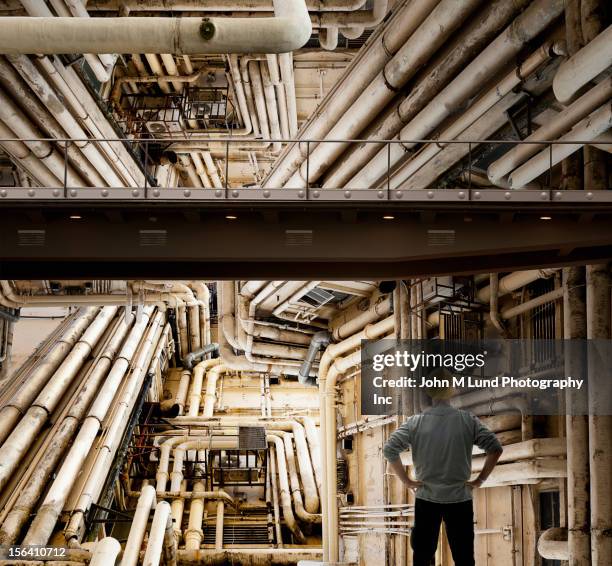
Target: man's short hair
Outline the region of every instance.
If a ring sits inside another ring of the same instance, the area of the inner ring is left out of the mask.
[[[454,389],[452,385],[453,377],[451,373],[444,367],[436,367],[429,372],[426,379],[433,379],[435,378],[448,381],[450,385],[448,386],[438,386],[425,388],[425,392],[431,399],[438,400],[446,400],[451,398],[454,393]]]

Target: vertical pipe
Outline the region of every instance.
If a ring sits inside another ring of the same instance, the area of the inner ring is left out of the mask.
[[[150,513],[156,506],[156,496],[155,487],[148,485],[142,488],[133,518],[121,562],[121,566],[134,566],[138,563],[140,551],[146,530]]]
[[[567,390],[566,395],[566,421],[568,485],[567,489],[569,566],[579,566],[590,563],[589,502],[589,464],[588,417],[584,415],[573,415],[572,406],[582,404],[580,396],[586,396],[586,392]],[[587,335],[586,310],[585,267],[570,267],[563,270],[563,285],[564,339],[585,339]],[[575,375],[584,370],[586,360],[577,360],[569,356],[565,361],[567,375]]]
[[[219,499],[217,505],[216,523],[215,538],[215,550],[223,550],[223,539],[224,517],[224,501],[221,499]]]
[[[149,535],[149,539],[143,560],[143,566],[159,566],[161,560],[165,537],[166,529],[171,510],[169,502],[161,501],[157,503]]]

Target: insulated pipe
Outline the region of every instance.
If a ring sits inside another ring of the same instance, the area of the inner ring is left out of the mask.
[[[204,6],[201,0],[89,0],[86,9],[96,11],[118,11],[123,5],[132,12],[145,11],[202,11],[206,12],[219,11],[229,11],[233,12],[244,11],[254,12],[259,11],[270,12],[273,6],[273,0],[248,0],[247,4],[241,5],[235,0],[208,0]],[[332,11],[345,11],[358,10],[364,6],[367,0],[306,0],[305,4],[308,10],[317,12]]]
[[[388,103],[395,97],[397,93],[418,70],[461,24],[480,2],[480,0],[442,0],[438,5],[359,96],[327,134],[328,139],[334,140],[355,138]],[[302,188],[305,184],[307,173],[310,182],[316,182],[325,171],[348,147],[348,142],[320,143],[311,153],[308,158],[284,186],[288,188]]]
[[[100,312],[38,395],[27,412],[5,441],[0,448],[0,490],[4,487],[16,469],[24,454],[30,447],[40,431],[54,411],[63,394],[74,378],[116,314],[117,307],[104,307]]]
[[[132,369],[122,388],[120,398],[115,400],[113,415],[98,447],[93,465],[81,489],[71,517],[64,532],[65,537],[69,544],[74,544],[74,539],[78,540],[79,534],[82,530],[82,523],[84,515],[94,501],[98,498],[109,470],[110,470],[126,426],[144,382],[149,364],[165,324],[165,317],[163,312],[157,312],[146,332],[142,340],[136,357],[132,364]],[[25,540],[41,540],[48,534],[30,530]],[[46,544],[46,540],[37,544]]]
[[[256,109],[262,137],[265,139],[270,139],[270,129],[266,106],[266,102],[264,93],[259,61],[260,57],[253,58],[251,57],[243,57],[240,63],[245,65],[249,75],[252,88],[253,96]]]
[[[66,67],[56,58],[43,57],[37,60],[37,65],[43,70],[65,102],[71,109],[95,138],[116,138],[116,133],[106,117],[100,109],[94,99],[72,67]],[[123,143],[100,141],[99,145],[111,162],[115,163],[125,181],[128,186],[140,186],[144,178],[142,171]]]
[[[401,140],[408,140],[402,144],[392,144],[389,149],[383,148],[376,155],[362,170],[349,181],[346,187],[371,187],[385,174],[389,165],[394,166],[405,157],[405,150],[413,148],[416,144],[415,140],[423,139],[451,115],[454,109],[462,105],[477,92],[484,81],[502,68],[504,64],[516,56],[529,40],[534,38],[562,13],[564,8],[564,0],[535,0],[516,19],[451,82],[436,96],[412,119],[402,128],[397,137]]]
[[[198,550],[203,539],[202,523],[203,521],[205,500],[203,496],[194,496],[191,501],[189,516],[188,530],[184,533],[185,545],[185,550]],[[205,487],[204,483],[200,481],[196,481],[193,485],[193,492],[204,492]]]
[[[84,57],[97,79],[102,83],[104,83],[110,79],[110,71],[105,65],[101,57],[99,59],[95,54],[85,53]],[[54,15],[44,2],[40,2],[39,0],[24,0],[21,2],[29,16],[39,18],[43,17],[50,18],[54,17]],[[66,17],[70,17],[70,15],[64,6],[62,12],[57,14]]]
[[[282,138],[279,119],[279,109],[276,98],[275,91],[270,75],[269,66],[266,62],[261,62],[259,65],[263,86],[264,97],[270,126],[270,134],[273,139],[278,140]],[[281,152],[282,144],[277,141],[272,143],[272,152]]]
[[[5,141],[15,137],[15,134],[0,121],[0,138],[6,140],[0,142],[0,146],[27,172],[33,181],[41,186],[49,186],[47,187],[57,186],[60,179],[53,174],[46,166],[43,162],[38,159],[23,142],[19,141]]]
[[[217,168],[209,151],[203,151],[202,154],[207,170],[208,174],[212,181],[214,188],[224,188],[220,178],[218,173]]]
[[[68,138],[74,138],[80,140],[85,140],[89,137],[64,104],[56,95],[49,83],[42,75],[31,60],[24,55],[7,56],[7,58],[20,75],[28,84],[46,108],[50,110],[53,116],[66,132]],[[112,187],[119,187],[124,185],[113,169],[111,164],[105,159],[96,145],[90,141],[75,141],[74,143],[95,168],[98,174],[102,176],[108,185]]]
[[[284,53],[279,55],[278,59],[280,67],[281,77],[286,96],[289,125],[289,134],[291,138],[296,137],[298,130],[297,103],[295,88],[295,80],[294,75],[292,53]]]
[[[199,412],[204,374],[211,368],[219,365],[222,361],[218,358],[207,360],[205,360],[196,365],[193,371],[189,397],[188,416],[197,416]]]
[[[148,541],[142,564],[144,566],[157,566],[161,563],[162,552],[164,548],[165,535],[168,524],[171,524],[171,508],[169,503],[165,501],[161,501],[156,504]]]
[[[558,54],[564,50],[561,45],[547,42],[533,53],[521,64],[490,89],[462,114],[447,128],[439,134],[440,139],[448,140],[471,136],[465,135],[466,129],[473,125],[506,96],[545,63],[549,61],[554,54]],[[432,164],[432,160],[449,146],[443,144],[429,143],[399,169],[393,173],[388,186],[392,189],[398,188],[403,182],[429,163],[436,166],[436,173],[442,174],[444,170],[437,164]],[[472,143],[471,150],[480,144]],[[450,146],[454,148],[463,149],[460,145]]]
[[[561,144],[553,144],[551,148],[542,150],[535,156],[511,173],[509,177],[510,187],[514,189],[521,188],[558,163],[583,147],[583,143],[570,144],[565,143]],[[569,133],[559,138],[559,142],[577,141],[590,141],[609,130],[612,126],[612,103],[608,102],[573,127]]]
[[[203,549],[192,551],[178,550],[179,563],[193,566],[201,564],[212,566],[242,565],[247,566],[294,566],[298,564],[304,566],[320,566],[321,550],[317,548],[300,547],[282,548],[244,548],[238,549],[225,549],[221,551],[209,549]]]
[[[216,522],[215,537],[215,550],[223,550],[223,538],[224,516],[224,503],[222,499],[217,502]]]
[[[40,131],[14,103],[1,87],[0,89],[0,120],[8,128],[14,132],[13,138],[23,138],[25,144],[37,158],[41,160],[54,176],[62,180],[66,177],[67,183],[72,186],[81,186],[85,184],[83,180],[76,172],[71,163],[66,164],[65,159],[54,147],[50,142],[40,140],[45,137]]]
[[[557,99],[564,104],[569,102],[582,87],[602,73],[612,65],[612,25],[609,25],[606,29],[561,65],[556,74],[553,81],[553,90]]]
[[[96,543],[88,566],[105,566],[114,565],[117,558],[121,550],[121,545],[118,540],[112,537],[105,537]]]
[[[313,523],[320,523],[322,519],[320,514],[309,513],[304,507],[294,454],[294,451],[291,434],[279,431],[276,435],[281,437],[284,440],[286,461],[289,472],[290,485],[296,514],[298,518],[306,522]]]
[[[197,174],[198,174],[202,183],[205,188],[212,188],[212,185],[207,173],[206,169],[202,161],[202,159],[199,153],[195,151],[189,152],[195,166]]]
[[[195,168],[187,154],[180,154],[179,157],[183,170],[187,173],[191,186],[202,189],[203,185],[197,173]]]
[[[324,448],[322,452],[323,482],[323,492],[321,500],[322,515],[328,520],[323,520],[323,534],[324,560],[338,561],[338,514],[336,497],[337,493],[336,476],[336,445],[337,441],[336,428],[335,397],[335,385],[342,366],[350,367],[351,363],[359,364],[361,340],[376,338],[394,330],[395,318],[391,316],[365,328],[360,332],[338,343],[327,347],[321,359],[319,367],[320,413],[321,423],[321,437],[324,443]],[[343,359],[339,357],[353,349],[357,349],[356,353]]]
[[[4,442],[21,416],[27,409],[43,387],[54,373],[99,312],[99,307],[87,307],[78,312],[79,314],[46,354],[34,367],[29,373],[26,380],[5,406],[0,409],[0,443]]]
[[[385,65],[419,27],[439,2],[439,0],[415,0],[403,4],[386,24],[375,32],[368,49],[360,51],[352,60],[344,75],[345,79],[338,82],[328,94],[315,113],[301,130],[301,139],[321,139],[325,137],[377,75]],[[263,184],[263,188],[281,188],[303,162],[306,156],[304,144],[294,143],[289,145],[275,164],[273,169]],[[291,68],[287,60],[281,58],[281,71],[285,68],[287,77]],[[317,144],[310,144],[310,150],[314,149]]]
[[[368,136],[371,140],[392,138],[412,118],[474,58],[530,0],[521,0],[510,2],[506,0],[494,0],[483,7],[477,18],[472,18],[452,40],[427,66],[421,73],[422,78],[418,79],[405,98],[395,100],[391,108],[373,121],[368,130]],[[322,186],[326,188],[341,187],[375,156],[382,146],[376,142],[364,144],[354,144],[340,162],[334,164],[332,170],[328,172]],[[440,136],[441,140],[448,138]]]
[[[544,304],[555,301],[563,297],[563,286],[538,296],[528,301],[519,304],[513,307],[509,307],[501,312],[501,318],[504,320],[508,320],[526,312],[530,311]]]
[[[282,138],[286,139],[290,138],[287,104],[286,93],[285,89],[280,77],[278,55],[276,54],[267,54],[266,56],[269,72],[271,82],[275,89],[280,120],[280,125]]]
[[[312,27],[308,11],[303,0],[274,0],[275,18],[165,18],[161,17],[147,18],[91,18],[86,21],[79,18],[54,18],[0,17],[0,53],[10,54],[27,53],[31,54],[76,53],[149,53],[156,54],[171,53],[177,55],[211,53],[235,53],[270,52],[279,53],[292,51],[301,48],[310,38]]]
[[[298,374],[298,379],[300,383],[305,384],[311,383],[310,378],[311,369],[316,357],[321,349],[328,346],[331,341],[331,336],[329,332],[325,331],[320,331],[313,335],[308,351]]]
[[[26,69],[18,71],[0,56],[0,78],[7,92],[11,94],[14,100],[18,100],[24,110],[24,120],[26,115],[32,120],[32,124],[42,132],[42,137],[62,139],[72,136],[69,131],[75,132],[66,122],[60,123],[55,116],[50,113],[48,108],[54,106],[54,101],[41,102],[37,96],[33,96],[31,91],[33,87],[20,76]],[[97,186],[106,186],[105,181],[83,152],[91,153],[95,149],[86,141],[66,145],[59,143],[67,157],[76,171],[85,181],[88,185]],[[61,109],[63,104],[55,100]]]
[[[538,552],[541,557],[549,560],[568,561],[569,559],[568,533],[566,528],[550,528],[544,531],[543,531],[538,540],[537,545]]]
[[[191,371],[187,370],[183,370],[180,379],[179,383],[175,397],[174,404],[177,408],[177,415],[184,415],[184,409],[186,404],[190,381],[191,381]]]
[[[506,295],[539,279],[544,278],[548,278],[554,275],[560,269],[556,268],[538,270],[538,269],[514,272],[499,279],[499,297]],[[489,302],[491,293],[490,285],[480,289],[476,294],[476,298],[480,301],[485,302]]]
[[[156,508],[156,495],[154,486],[148,485],[142,488],[137,504],[130,528],[128,537],[125,546],[120,566],[136,566],[138,562],[141,547],[143,542],[151,511]]]
[[[321,460],[320,439],[319,434],[313,418],[304,416],[299,418],[304,427],[308,443],[312,465],[316,480],[318,490],[322,498],[322,477]]]
[[[505,336],[505,329],[501,321],[498,308],[499,292],[499,279],[497,273],[490,273],[490,301],[489,316],[492,323],[495,328],[500,334],[501,336]]]
[[[269,445],[273,445],[277,456],[276,461],[278,473],[278,477],[280,501],[286,525],[292,533],[298,544],[305,544],[305,538],[294,516],[291,501],[291,493],[288,479],[286,459],[284,444],[280,437],[272,434],[267,434],[266,438]]]
[[[594,111],[612,97],[612,77],[609,77],[591,89],[577,100],[540,126],[533,134],[525,138],[524,142],[532,142],[556,139],[566,132],[578,122]],[[532,143],[525,143],[516,145],[489,166],[487,173],[489,180],[496,185],[509,173],[546,146],[542,144]]]
[[[107,375],[113,360],[133,322],[133,316],[126,321],[125,317],[121,316],[114,328],[108,342],[95,360],[83,381],[83,385],[79,390],[78,395],[53,436],[45,448],[49,455],[39,461],[27,482],[20,490],[18,498],[0,528],[0,545],[9,545],[15,543],[24,525],[28,520],[58,463],[72,443],[77,442],[73,438],[80,426],[90,404]]]
[[[330,26],[326,28],[320,29],[319,34],[319,43],[322,48],[326,50],[333,51],[337,48],[338,44],[339,31],[337,26]]]
[[[253,125],[251,119],[251,114],[248,107],[244,86],[238,63],[238,56],[235,54],[230,54],[228,57],[230,72],[238,105],[244,126],[244,135],[247,135],[254,131]],[[231,133],[235,135],[234,132]]]
[[[196,361],[201,359],[209,354],[218,352],[220,346],[216,343],[209,343],[209,344],[198,350],[190,352],[184,359],[184,363],[186,368],[191,370],[194,366]]]
[[[166,54],[161,54],[161,59],[165,68],[166,68],[168,75],[178,77],[179,73],[176,63],[172,54]],[[179,80],[175,81],[171,81],[175,91],[178,93],[182,92],[183,88],[183,83]]]
[[[72,445],[44,499],[29,530],[25,540],[29,540],[31,544],[47,544],[60,514],[74,484],[82,470],[83,465],[92,449],[99,431],[126,373],[147,326],[154,307],[145,307],[140,319],[132,328],[101,388],[89,410],[85,419]]]

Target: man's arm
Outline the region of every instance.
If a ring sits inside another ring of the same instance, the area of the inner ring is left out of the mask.
[[[497,462],[503,451],[500,445],[500,448],[492,452],[486,454],[485,462],[482,470],[476,479],[465,483],[473,488],[478,488],[482,486],[493,470],[497,463]]]
[[[410,489],[415,489],[423,483],[412,479],[408,475],[403,465],[399,456],[402,451],[407,450],[410,446],[412,431],[411,421],[409,420],[392,433],[383,449],[384,456],[388,461],[391,468],[399,479]]]
[[[400,459],[398,458],[397,460],[389,462],[389,465],[396,475],[402,482],[405,485],[409,488],[415,490],[424,483],[417,480],[412,480],[407,473],[405,468]]]
[[[474,444],[486,452],[486,456],[484,465],[482,470],[476,479],[466,483],[473,488],[479,488],[484,483],[491,473],[496,465],[503,451],[502,446],[495,434],[486,427],[477,417],[473,416],[474,424]]]

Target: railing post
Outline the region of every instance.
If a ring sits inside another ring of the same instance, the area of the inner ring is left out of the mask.
[[[307,147],[306,168],[306,190],[308,193],[309,189],[309,168],[310,148],[310,142],[311,141],[307,140]]]
[[[390,180],[391,158],[391,141],[387,141],[387,196],[387,200],[391,200],[390,191],[391,191],[390,186]]]
[[[67,198],[67,179],[68,173],[67,169],[68,165],[68,151],[69,141],[65,139],[64,144],[64,176],[63,180],[64,198]]]
[[[148,194],[148,164],[149,152],[148,150],[149,146],[149,142],[145,140],[145,152],[144,175],[144,188],[143,186],[145,199],[147,198]]]
[[[471,175],[472,159],[472,144],[470,140],[469,144],[468,151],[469,158],[468,156],[468,188],[471,189],[472,183]]]
[[[229,198],[228,197],[229,179],[229,139],[226,139],[225,154],[225,199]]]
[[[553,144],[551,141],[549,144],[549,161],[548,182],[548,187],[551,188],[552,186],[552,179],[553,157]]]

